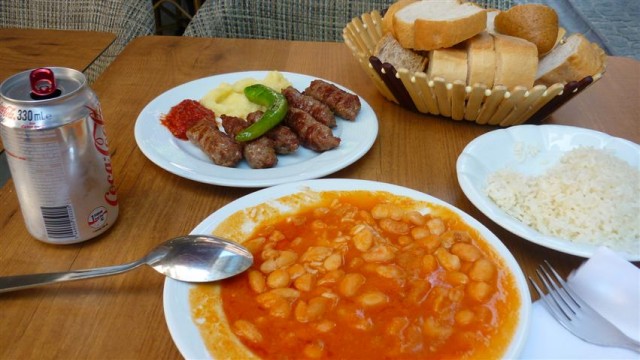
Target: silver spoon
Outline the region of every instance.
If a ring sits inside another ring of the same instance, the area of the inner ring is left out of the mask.
[[[247,249],[236,243],[218,237],[199,235],[188,235],[169,240],[161,244],[139,260],[121,265],[65,272],[32,274],[0,277],[0,293],[18,290],[60,282],[78,280],[119,274],[136,268],[144,264],[149,265],[157,271],[173,279],[188,282],[209,282],[224,279],[238,274],[250,267],[253,262],[253,256]]]

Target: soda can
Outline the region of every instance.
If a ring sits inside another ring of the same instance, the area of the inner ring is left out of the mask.
[[[70,244],[84,241],[100,235],[113,225],[118,216],[118,203],[110,155],[100,105],[94,92],[88,87],[86,77],[80,72],[69,68],[52,67],[31,70],[15,74],[0,85],[0,133],[6,153],[9,167],[27,229],[32,236],[44,242],[56,244]]]

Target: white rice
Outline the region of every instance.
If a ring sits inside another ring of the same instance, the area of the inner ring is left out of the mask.
[[[614,250],[623,251],[635,255],[640,255],[640,172],[624,161],[604,150],[582,147],[568,152],[552,167],[545,173],[539,176],[527,176],[510,169],[502,169],[488,176],[485,190],[487,195],[505,212],[541,233],[578,243],[607,246]]]

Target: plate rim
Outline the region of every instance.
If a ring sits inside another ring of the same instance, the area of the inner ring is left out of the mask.
[[[596,245],[575,243],[568,240],[543,234],[519,221],[501,209],[485,195],[479,185],[471,179],[466,167],[470,167],[470,159],[477,159],[476,148],[491,142],[495,143],[495,138],[503,134],[509,134],[508,138],[514,140],[516,132],[547,136],[551,133],[560,134],[572,134],[574,138],[583,135],[590,136],[601,141],[603,145],[619,144],[626,147],[634,148],[640,155],[640,146],[628,140],[610,135],[604,132],[575,126],[555,124],[546,124],[540,125],[526,124],[491,131],[477,137],[470,142],[459,155],[456,162],[456,173],[459,185],[467,198],[479,211],[504,229],[529,242],[567,254],[587,258],[591,257],[600,246]],[[640,255],[635,255],[622,251],[611,249],[629,261],[640,261]],[[572,143],[572,149],[585,145],[579,141]],[[486,176],[478,180],[484,181]],[[505,146],[512,146],[515,142]]]
[[[256,188],[272,186],[287,183],[319,178],[339,171],[351,165],[363,157],[374,145],[378,135],[379,127],[379,121],[377,115],[369,103],[354,91],[336,82],[312,75],[283,71],[277,71],[290,81],[310,81],[316,79],[322,80],[335,85],[342,89],[358,96],[361,103],[361,110],[356,121],[362,116],[357,127],[358,131],[353,133],[351,138],[355,140],[357,146],[349,151],[340,155],[341,148],[332,149],[286,167],[263,169],[230,168],[219,166],[209,162],[202,162],[212,171],[218,169],[223,172],[237,171],[237,178],[232,178],[201,173],[165,157],[156,149],[146,143],[151,135],[145,127],[152,119],[150,113],[154,112],[163,98],[167,97],[183,88],[193,87],[199,82],[211,81],[218,84],[224,82],[231,83],[244,78],[253,77],[257,79],[264,78],[271,70],[250,70],[210,75],[185,82],[162,92],[146,104],[136,117],[134,128],[134,136],[137,146],[146,158],[157,166],[170,173],[190,180],[212,185],[225,186],[240,188]],[[341,123],[345,124],[347,128],[355,126],[351,121],[341,119]],[[273,175],[283,168],[288,174],[281,176]],[[214,87],[207,87],[200,96],[203,96]],[[314,154],[312,150],[303,149],[305,152]],[[190,167],[197,167],[197,162]],[[177,104],[169,104],[168,108]],[[261,175],[256,178],[256,173]],[[323,165],[318,167],[316,163]]]
[[[514,358],[520,354],[524,347],[530,327],[532,306],[531,295],[526,281],[524,272],[512,253],[500,239],[487,227],[467,213],[451,204],[426,193],[399,185],[372,180],[337,178],[329,179],[313,179],[279,185],[259,190],[239,198],[216,210],[202,221],[192,230],[191,234],[211,233],[226,217],[239,210],[309,189],[316,191],[347,191],[354,190],[385,191],[446,207],[458,215],[470,226],[479,232],[501,257],[504,262],[511,268],[521,299],[520,319],[512,343],[504,354]],[[190,305],[186,302],[188,318],[189,336],[185,336],[185,332],[172,327],[171,321],[185,321],[184,317],[176,320],[175,309],[171,308],[171,300],[175,300],[177,295],[187,296],[193,285],[168,278],[164,281],[163,298],[163,304],[166,323],[174,342],[183,356],[188,359],[193,358],[212,358],[207,349],[197,327],[191,318]],[[199,348],[195,351],[188,346],[195,342]],[[193,340],[194,328],[197,335]],[[184,298],[181,302],[184,306]]]

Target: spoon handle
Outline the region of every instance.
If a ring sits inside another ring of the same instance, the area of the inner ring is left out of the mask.
[[[145,262],[140,260],[129,263],[120,265],[73,271],[66,272],[46,273],[22,275],[0,277],[0,293],[20,290],[53,283],[71,281],[106,276],[119,274],[133,269],[143,264]]]

